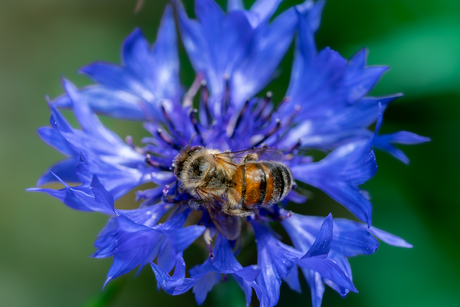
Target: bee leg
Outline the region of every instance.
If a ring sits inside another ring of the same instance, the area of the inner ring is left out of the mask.
[[[196,210],[197,210],[203,205],[202,201],[193,199],[188,201],[188,205],[191,209]]]
[[[251,154],[247,154],[243,157],[243,161],[244,163],[251,162],[256,162],[258,159],[258,154],[254,153],[249,153]]]
[[[252,214],[253,210],[249,210],[243,207],[241,208],[232,209],[230,208],[224,207],[223,210],[225,214],[242,217],[246,217]]]
[[[178,180],[176,180],[175,189],[175,199],[177,197],[179,185],[178,182]]]
[[[187,192],[185,188],[184,188],[182,184],[180,184],[178,189],[179,193],[183,194],[183,193]]]

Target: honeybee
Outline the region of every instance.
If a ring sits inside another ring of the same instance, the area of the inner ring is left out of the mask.
[[[174,174],[181,183],[180,190],[187,192],[201,201],[208,211],[211,218],[218,229],[227,239],[234,240],[239,236],[240,226],[240,217],[249,216],[257,207],[270,205],[281,201],[292,189],[294,182],[290,169],[282,163],[278,162],[284,156],[282,152],[272,148],[256,148],[232,152],[228,151],[222,152],[200,146],[187,146],[182,149],[173,161]]]

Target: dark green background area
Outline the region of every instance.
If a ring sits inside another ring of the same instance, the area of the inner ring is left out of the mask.
[[[61,93],[60,77],[64,75],[79,85],[89,84],[89,80],[76,74],[77,69],[96,59],[119,63],[120,44],[135,26],[140,26],[152,43],[166,1],[147,0],[140,14],[133,14],[136,0],[1,0],[0,5],[0,193],[2,197],[0,219],[0,306],[134,306],[164,306],[168,304],[196,306],[192,292],[175,298],[157,290],[153,273],[147,267],[135,278],[135,271],[111,283],[105,290],[100,291],[112,259],[92,259],[94,238],[107,220],[103,215],[73,211],[48,195],[25,192],[49,166],[63,157],[41,141],[35,132],[38,127],[48,125],[49,114],[44,95],[55,97]],[[364,187],[372,194],[374,225],[400,236],[413,244],[414,249],[403,249],[389,246],[383,243],[375,255],[351,258],[355,285],[360,293],[352,293],[343,299],[328,287],[322,306],[460,306],[460,272],[458,235],[460,164],[457,159],[460,154],[460,2],[456,0],[329,0],[326,6],[317,40],[319,48],[329,46],[347,58],[363,47],[369,48],[369,64],[392,66],[371,94],[381,95],[403,92],[406,96],[394,102],[385,115],[384,132],[407,130],[431,137],[432,143],[404,148],[412,163],[407,166],[381,152],[377,152],[379,171]],[[306,214],[326,215],[331,211],[335,217],[350,217],[349,213],[315,189],[312,198],[304,205],[292,206],[292,210]],[[243,293],[233,281],[217,285],[203,306],[243,306]],[[279,306],[311,306],[308,288],[303,280],[303,294],[294,293],[283,284]],[[269,86],[277,100],[281,100],[289,80],[292,48],[280,68],[280,78]],[[139,140],[144,134],[139,124],[104,118],[104,123],[123,137],[129,133]],[[181,53],[183,83],[188,87],[195,76],[182,48]],[[190,264],[202,261],[206,255],[202,247],[194,245],[187,250],[186,257]],[[122,199],[120,206],[134,206],[131,195]],[[285,0],[280,10],[300,2]],[[254,259],[256,250],[253,246],[245,254]],[[191,13],[193,0],[184,0]]]

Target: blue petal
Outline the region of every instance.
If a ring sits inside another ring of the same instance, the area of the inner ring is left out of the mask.
[[[333,231],[333,227],[332,214],[329,214],[325,219],[314,242],[308,251],[301,259],[313,257],[326,258],[331,248],[332,242]]]
[[[228,0],[227,3],[227,11],[229,12],[235,10],[244,10],[244,5],[243,0]]]
[[[305,2],[296,6],[296,9],[304,16],[308,14],[308,19],[307,17],[309,28],[313,33],[317,31],[320,25],[321,19],[321,15],[324,8],[324,6],[326,2],[325,0],[321,0],[314,2],[311,0],[306,0]]]
[[[179,229],[169,229],[161,231],[168,239],[172,246],[173,252],[178,253],[183,251],[201,235],[205,231],[206,227],[202,226],[195,225]]]
[[[92,108],[101,113],[123,118],[135,120],[146,120],[150,115],[160,121],[164,121],[159,105],[166,103],[177,106],[182,96],[183,91],[179,79],[179,64],[177,48],[177,40],[172,7],[167,6],[158,32],[156,44],[152,50],[140,30],[136,29],[125,41],[122,54],[123,66],[101,62],[96,62],[82,68],[80,72],[88,75],[100,85],[90,86],[82,89],[82,96],[89,101]],[[61,107],[69,107],[69,102],[66,97],[61,96],[54,102]]]
[[[274,13],[278,7],[279,5],[283,0],[257,0],[252,6],[250,10],[250,11],[255,13],[258,17],[257,24],[260,24],[268,21]]]
[[[151,69],[153,84],[152,89],[157,99],[167,98],[171,100],[175,103],[178,103],[182,97],[183,91],[180,81],[179,74],[179,60],[177,42],[177,37],[173,9],[171,5],[168,5],[165,10],[160,27],[159,28],[156,41],[152,53],[152,58],[153,66]],[[144,66],[144,73],[146,70]]]
[[[128,67],[144,82],[148,82],[151,80],[153,72],[146,69],[146,67],[151,67],[153,63],[152,63],[150,55],[151,51],[150,45],[140,29],[136,28],[125,40],[123,47],[122,56],[123,64]]]
[[[213,287],[215,285],[220,281],[221,274],[216,272],[208,272],[208,273],[199,279],[196,283],[193,288],[193,292],[195,293],[195,298],[198,304],[199,305],[200,305],[205,301],[207,294]]]
[[[388,244],[395,246],[407,248],[412,248],[413,246],[409,243],[402,239],[396,236],[384,231],[374,227],[369,227],[369,232],[371,233],[381,240]]]
[[[182,41],[186,49],[191,62],[196,72],[200,73],[204,73],[208,62],[210,63],[209,54],[205,52],[206,48],[206,42],[201,32],[201,25],[197,21],[189,19],[181,3],[177,1],[175,3],[178,8],[179,22],[181,32],[182,36]]]
[[[153,101],[154,98],[152,94],[135,74],[130,70],[125,67],[105,62],[95,62],[80,69],[80,72],[89,76],[96,82],[112,90],[121,90],[140,97],[146,101]]]
[[[251,282],[255,280],[260,273],[260,268],[256,265],[252,265],[243,268],[235,272],[235,275],[237,275],[241,277],[245,280],[249,282]]]
[[[391,134],[385,135],[378,135],[383,122],[383,114],[385,107],[379,104],[379,113],[372,142],[372,145],[390,154],[405,164],[409,164],[410,161],[404,153],[393,145],[392,143],[406,144],[410,145],[422,143],[430,141],[430,138],[417,135],[417,134],[405,131],[402,131]]]
[[[288,135],[283,147],[290,147],[300,139],[303,147],[312,147],[324,150],[330,150],[351,141],[368,138],[372,135],[366,128],[375,121],[378,113],[376,109],[381,98],[383,104],[388,104],[394,97],[370,98],[363,98],[373,87],[387,68],[375,66],[371,67],[366,66],[367,51],[363,50],[359,52],[348,62],[336,52],[328,48],[317,53],[313,35],[315,31],[315,23],[310,23],[310,19],[319,19],[323,3],[317,4],[312,10],[311,3],[303,6],[310,8],[306,14],[302,8],[298,8],[299,16],[299,37],[297,41],[295,58],[292,68],[292,74],[287,95],[291,99],[280,111],[280,118],[287,116],[293,112],[296,108],[300,108],[302,112],[294,119],[297,125]]]
[[[216,239],[213,250],[214,256],[212,262],[213,266],[221,272],[226,274],[231,273],[236,273],[234,272],[244,269],[241,265],[236,259],[231,248],[229,241],[218,232]]]
[[[216,115],[220,114],[220,104],[225,91],[225,76],[229,77],[231,103],[239,107],[249,98],[266,86],[290,44],[297,18],[292,8],[281,15],[270,26],[265,22],[258,24],[270,15],[271,10],[276,8],[279,1],[265,0],[255,4],[255,11],[232,10],[226,15],[213,0],[201,0],[196,2],[196,14],[200,22],[193,21],[188,18],[181,4],[177,3],[183,41],[196,72],[203,75],[209,85],[211,94],[212,113]]]
[[[115,210],[120,215],[125,216],[136,223],[149,227],[152,227],[158,224],[158,223],[164,214],[173,207],[173,204],[165,203],[160,203],[148,207],[131,210]]]
[[[332,216],[330,213],[322,224],[316,239],[308,251],[297,263],[300,267],[318,272],[322,277],[330,280],[337,284],[353,291],[356,291],[350,279],[343,271],[333,260],[326,258],[331,248],[333,235],[333,225]]]
[[[347,102],[351,103],[360,99],[365,95],[373,88],[380,78],[385,71],[389,69],[389,67],[383,66],[378,66],[366,67],[367,57],[367,53],[368,53],[366,49],[363,49],[353,56],[348,63],[347,69],[345,73],[344,85],[347,89],[348,94],[347,98]]]
[[[298,268],[296,265],[284,279],[283,277],[283,281],[284,281],[288,284],[291,289],[299,293],[301,293],[300,280],[299,282],[298,272]]]
[[[130,271],[140,265],[141,267],[155,259],[163,250],[167,253],[167,245],[164,245],[168,238],[160,231],[171,230],[175,229],[177,231],[182,229],[184,223],[190,212],[189,210],[184,210],[171,218],[163,224],[153,227],[149,227],[142,225],[136,223],[125,216],[121,215],[117,216],[117,227],[107,232],[96,241],[95,245],[99,250],[92,256],[99,258],[114,256],[113,264],[108,274],[106,282]],[[176,255],[172,254],[171,257],[175,258]]]
[[[37,186],[41,186],[48,183],[57,181],[56,176],[60,177],[63,181],[68,182],[78,182],[79,180],[74,171],[74,168],[78,162],[78,157],[72,157],[59,162],[54,165],[46,172],[40,177],[37,183]]]
[[[420,136],[414,133],[405,131],[400,131],[395,133],[383,135],[378,135],[374,138],[373,145],[377,148],[382,150],[390,154],[397,159],[406,164],[409,164],[410,161],[403,151],[394,146],[392,143],[405,144],[411,145],[429,142],[431,138]]]
[[[131,120],[145,120],[146,116],[145,112],[142,108],[142,99],[135,95],[124,91],[118,91],[107,88],[101,85],[91,85],[80,89],[80,94],[81,98],[89,102],[91,107],[95,112],[109,116]],[[68,96],[64,94],[56,98],[53,102],[53,104],[60,108],[71,108],[72,103]]]
[[[312,258],[304,258],[298,261],[298,265],[303,268],[307,269],[312,270],[319,273],[322,277],[330,280],[337,284],[346,288],[354,292],[358,292],[357,291],[349,277],[345,274],[341,268],[332,260],[328,258],[323,258],[314,257]]]
[[[77,210],[84,211],[88,211],[101,212],[106,214],[113,215],[114,211],[113,202],[111,203],[103,200],[97,202],[92,192],[87,185],[82,185],[74,187],[71,187],[65,183],[62,179],[55,174],[53,174],[60,183],[64,185],[63,189],[58,190],[43,188],[30,188],[26,191],[42,192],[46,193],[60,200],[65,204],[71,208]],[[102,186],[97,189],[104,189],[105,192],[101,192],[103,193],[107,192]]]
[[[369,179],[375,174],[377,168],[374,154],[370,149],[370,141],[361,141],[341,146],[332,152],[325,158],[319,162],[296,166],[292,167],[292,172],[295,178],[318,188],[325,192],[334,199],[346,207],[361,220],[371,225],[372,207],[368,199],[359,190],[358,185],[362,184]]]
[[[113,210],[114,206],[114,199],[112,195],[106,190],[99,180],[95,174],[91,183],[91,188],[95,198],[95,201],[108,208],[112,210]]]
[[[347,258],[345,256],[335,253],[332,249],[329,255],[329,258],[336,262],[337,264],[348,277],[352,280],[352,277],[351,268]],[[327,285],[329,286],[337,292],[343,297],[344,297],[348,294],[350,290],[331,281],[327,279],[324,279],[323,282]]]
[[[74,154],[75,153],[75,149],[67,141],[57,130],[50,127],[42,127],[37,130],[37,131],[41,139],[46,143],[65,155],[69,156]]]
[[[251,221],[255,233],[258,253],[258,264],[262,269],[256,280],[258,285],[264,294],[261,304],[272,306],[276,305],[279,299],[279,292],[282,278],[286,278],[295,265],[301,253],[294,249],[282,243],[273,236],[268,229],[263,226],[256,221]]]
[[[150,173],[149,169],[145,168],[140,170],[122,166],[109,164],[99,160],[93,159],[88,159],[80,162],[75,168],[75,170],[80,182],[88,184],[95,173],[108,191],[117,199],[121,197],[134,188],[144,183],[155,180],[156,175],[160,175],[157,179],[165,179],[172,178],[173,174],[169,172],[163,176],[161,173],[156,174],[154,173]]]
[[[178,295],[182,294],[186,292],[196,284],[197,280],[188,278],[185,278],[185,264],[181,255],[179,254],[176,258],[176,268],[173,276],[171,277],[166,270],[156,264],[152,262],[151,266],[156,278],[158,285],[169,294],[174,295]]]
[[[332,248],[338,254],[348,257],[352,257],[361,254],[371,254],[375,252],[379,246],[378,242],[369,232],[369,228],[362,224],[344,219],[334,219],[334,236]]]
[[[270,81],[273,77],[275,71],[290,45],[295,28],[297,17],[292,8],[279,16],[269,25],[257,29],[244,61],[236,68],[231,79],[231,88],[238,89],[232,92],[232,98],[237,106],[241,106],[245,101],[264,88]]]
[[[249,282],[253,282],[260,272],[259,266],[254,265],[243,268],[239,262],[237,261],[231,248],[230,243],[225,237],[218,233],[216,239],[213,249],[214,258],[208,259],[201,265],[195,267],[190,270],[190,276],[193,278],[198,278],[205,275],[208,271],[215,271],[226,274],[235,274],[240,277]]]
[[[310,289],[312,301],[312,307],[321,307],[322,300],[325,289],[325,287],[321,275],[317,272],[310,270],[302,268],[302,271],[305,277]]]
[[[260,288],[253,282],[252,283],[248,282],[242,278],[233,274],[232,275],[232,276],[245,293],[246,301],[246,306],[249,306],[250,302],[251,304],[252,294],[252,285],[258,288],[258,293],[262,293],[260,292]]]

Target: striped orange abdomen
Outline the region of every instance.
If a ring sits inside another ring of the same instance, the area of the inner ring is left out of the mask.
[[[263,162],[251,162],[239,166],[232,179],[235,184],[235,200],[241,205],[249,209],[259,206],[263,206],[275,203],[281,200],[288,194],[292,187],[293,179],[290,171],[283,163],[262,161]]]

